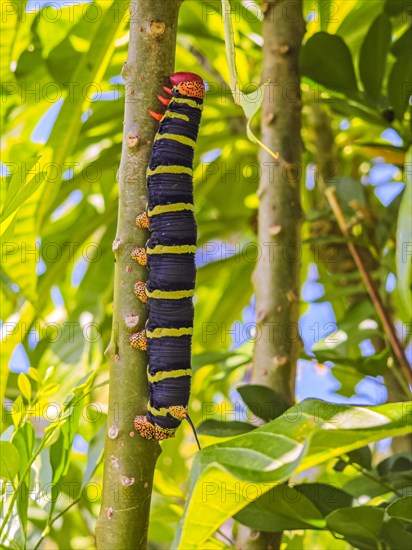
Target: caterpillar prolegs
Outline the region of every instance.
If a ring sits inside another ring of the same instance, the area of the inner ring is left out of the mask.
[[[135,247],[132,252],[132,258],[149,269],[149,277],[146,283],[138,281],[134,290],[139,299],[148,304],[149,315],[145,330],[131,335],[130,342],[133,348],[148,349],[148,380],[150,395],[147,415],[135,417],[134,427],[144,438],[161,440],[173,436],[183,419],[191,420],[187,414],[191,380],[191,343],[194,313],[192,301],[196,275],[195,260],[197,229],[194,216],[193,193],[193,158],[203,105],[204,87],[202,79],[193,73],[180,72],[171,76],[172,89],[164,88],[171,96],[170,100],[158,96],[167,109],[163,116],[150,111],[151,115],[160,121],[147,171],[148,203],[147,211],[140,214],[135,221],[138,228],[149,228],[151,235],[144,249]]]

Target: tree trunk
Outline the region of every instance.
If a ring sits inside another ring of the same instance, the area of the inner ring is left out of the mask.
[[[287,402],[293,404],[294,396],[296,365],[300,347],[298,324],[299,309],[300,229],[302,217],[300,202],[301,140],[301,110],[300,81],[298,67],[299,52],[305,28],[302,16],[301,0],[278,0],[266,3],[263,27],[264,46],[263,51],[263,82],[271,81],[265,91],[262,109],[262,140],[269,149],[279,154],[279,160],[274,160],[264,149],[260,150],[261,181],[259,189],[260,205],[259,210],[258,235],[261,256],[254,274],[258,338],[255,347],[252,383],[269,386]]]
[[[160,448],[159,443],[141,438],[133,430],[133,418],[139,414],[145,414],[148,397],[147,368],[147,353],[131,348],[129,341],[131,333],[144,329],[147,309],[134,294],[133,287],[136,280],[147,280],[147,270],[131,260],[131,251],[134,246],[144,246],[148,236],[146,232],[136,228],[135,217],[146,208],[146,170],[157,125],[146,112],[148,108],[157,109],[159,105],[156,96],[168,82],[168,76],[173,73],[174,65],[178,14],[181,0],[130,0],[130,37],[128,57],[123,69],[125,92],[124,134],[120,167],[118,172],[119,194],[117,231],[113,246],[115,261],[115,274],[112,339],[106,352],[110,365],[109,407],[106,438],[102,505],[96,528],[97,548],[103,550],[112,549],[146,549],[153,475]]]
[[[259,157],[261,174],[259,193],[260,202],[258,228],[260,258],[254,274],[254,282],[256,301],[257,340],[255,345],[252,383],[267,386],[274,390],[285,409],[294,403],[296,366],[301,343],[298,330],[300,277],[300,228],[302,217],[300,202],[300,182],[302,142],[300,133],[301,127],[301,101],[299,67],[299,53],[305,29],[301,0],[277,0],[264,3],[263,39],[263,82],[271,81],[266,88],[262,108],[262,141],[272,151],[280,155],[277,161],[261,148]],[[238,538],[240,548],[255,549],[271,549],[280,548],[282,533],[252,533],[243,541]]]

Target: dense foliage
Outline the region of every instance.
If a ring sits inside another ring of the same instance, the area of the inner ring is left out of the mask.
[[[403,347],[410,356],[411,219],[409,208],[412,191],[411,114],[408,106],[412,80],[410,3],[396,0],[303,0],[307,31],[301,57],[304,142],[302,200],[305,218],[301,251],[285,251],[285,261],[301,261],[302,288],[300,327],[283,327],[285,338],[300,337],[304,344],[298,368],[297,397],[302,401],[279,417],[277,397],[267,388],[249,385],[253,340],[257,337],[253,307],[252,272],[261,252],[256,245],[258,146],[248,138],[245,114],[233,100],[227,63],[220,1],[186,1],[180,8],[176,68],[200,72],[209,86],[195,161],[195,208],[199,230],[191,414],[205,449],[192,461],[197,449],[188,425],[163,445],[156,472],[149,537],[153,548],[183,547],[230,547],[240,524],[260,530],[284,530],[285,548],[408,548],[411,543],[410,457],[407,453],[410,416],[408,384],[392,352],[385,332],[324,196],[325,185],[333,185],[366,270],[371,273]],[[89,548],[94,546],[94,529],[100,503],[108,376],[104,351],[110,339],[113,292],[113,243],[117,211],[116,174],[121,153],[123,105],[121,68],[127,55],[129,19],[126,2],[102,0],[89,3],[3,0],[1,60],[2,96],[2,281],[1,312],[3,336],[1,359],[2,424],[0,474],[3,479],[3,545],[8,548]],[[239,82],[254,111],[259,99],[261,64],[261,7],[258,1],[232,2]],[[259,135],[259,113],[250,122],[254,135]],[[294,101],[293,90],[283,90]]]

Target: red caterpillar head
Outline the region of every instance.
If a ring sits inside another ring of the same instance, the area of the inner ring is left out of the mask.
[[[188,72],[178,72],[173,74],[170,78],[170,80],[175,90],[176,90],[182,95],[203,99],[205,90],[202,78],[194,73]]]

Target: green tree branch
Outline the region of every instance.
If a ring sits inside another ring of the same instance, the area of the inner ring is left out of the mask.
[[[121,161],[118,176],[119,190],[118,223],[113,248],[115,259],[115,273],[112,338],[106,353],[110,363],[110,392],[105,455],[102,506],[96,529],[97,547],[102,550],[110,548],[133,549],[146,548],[150,504],[155,463],[160,453],[159,443],[134,436],[133,421],[136,414],[145,414],[148,395],[146,353],[131,348],[129,341],[131,333],[143,329],[146,319],[146,308],[133,293],[134,282],[147,279],[146,269],[131,261],[132,246],[144,246],[148,235],[135,227],[135,217],[146,208],[146,170],[157,125],[146,112],[158,105],[156,96],[173,72],[174,66],[178,14],[181,0],[132,0],[130,6],[130,37],[128,57],[123,69],[125,88],[124,132]]]
[[[300,228],[302,217],[300,202],[301,140],[301,111],[300,78],[298,66],[300,47],[305,30],[301,0],[282,0],[264,3],[263,36],[264,40],[262,82],[268,82],[264,92],[262,107],[261,139],[268,150],[278,152],[278,161],[263,148],[259,153],[261,179],[258,193],[260,200],[258,227],[258,238],[261,255],[254,273],[254,284],[256,299],[256,320],[260,337],[256,341],[254,353],[252,383],[267,386],[274,390],[285,409],[294,403],[296,367],[300,346],[297,329],[299,314]],[[280,548],[282,533],[249,532],[242,548],[253,549]],[[288,328],[292,327],[292,332],[288,333]]]
[[[255,345],[252,383],[269,386],[290,405],[294,402],[294,393],[296,364],[299,353],[300,343],[295,333],[285,338],[285,328],[297,327],[299,311],[300,227],[302,216],[300,202],[300,177],[302,144],[300,135],[301,123],[301,113],[300,80],[298,68],[299,51],[305,29],[302,13],[301,0],[283,0],[279,2],[268,2],[264,13],[263,30],[264,43],[262,82],[269,82],[265,89],[262,107],[262,141],[270,150],[278,152],[282,162],[274,160],[265,150],[260,150],[261,181],[258,193],[260,198],[258,235],[261,257],[254,274],[254,283],[256,298],[256,313],[260,336]]]

